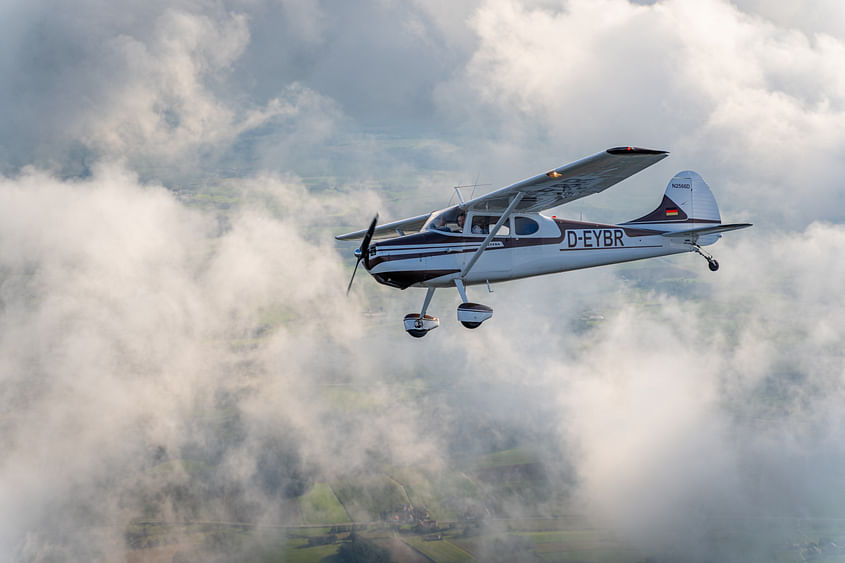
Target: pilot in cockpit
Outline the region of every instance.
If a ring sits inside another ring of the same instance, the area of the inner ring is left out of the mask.
[[[463,232],[465,223],[466,217],[465,213],[461,212],[457,217],[457,223],[458,227],[456,231],[454,232]]]
[[[447,231],[451,231],[446,222],[445,214],[442,214],[437,220],[436,224],[433,228],[434,230]]]

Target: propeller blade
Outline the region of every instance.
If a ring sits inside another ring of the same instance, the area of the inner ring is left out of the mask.
[[[359,257],[353,270],[353,273],[349,282],[346,294],[348,296],[349,293],[351,289],[353,281],[359,265],[362,259],[363,258]]]
[[[368,271],[370,267],[368,258],[369,252],[369,247],[378,219],[378,214],[376,214],[363,238],[360,248],[356,251],[357,259],[350,281],[348,285],[346,294],[348,295],[351,289],[358,267],[362,260],[364,261],[365,267]]]
[[[369,246],[379,217],[378,212],[374,217],[368,229],[363,238],[362,243],[360,248],[361,252],[361,257],[363,258],[365,267],[368,271],[370,269],[369,258]]]

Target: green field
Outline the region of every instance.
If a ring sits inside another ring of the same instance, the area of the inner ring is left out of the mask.
[[[320,395],[323,400],[334,408],[343,411],[353,411],[373,409],[383,403],[383,399],[372,393],[352,388],[341,386],[331,386],[327,385],[321,387]]]
[[[479,498],[480,494],[477,486],[464,474],[452,471],[436,471],[423,468],[410,467],[392,470],[391,476],[404,485],[412,504],[416,506],[423,506],[427,509],[434,520],[456,520],[460,514],[467,500]]]
[[[427,541],[419,536],[403,537],[403,541],[434,561],[441,563],[458,563],[472,560],[472,557],[469,553],[447,540]]]
[[[618,542],[608,537],[607,533],[594,530],[566,530],[568,531],[523,533],[519,536],[531,542],[532,550],[546,561],[567,561],[578,560],[583,561],[612,562],[639,561],[643,558],[641,553],[627,548]]]
[[[478,557],[483,557],[487,554],[494,553],[504,560],[533,560],[570,562],[575,561],[605,563],[633,563],[644,560],[643,554],[619,541],[613,539],[605,532],[597,530],[559,530],[551,532],[500,533],[464,536],[450,539],[451,543]]]
[[[331,524],[336,523],[351,522],[350,518],[339,501],[329,484],[325,483],[316,483],[309,492],[298,498],[299,507],[302,517],[303,523],[308,524]]]
[[[543,490],[550,499],[555,494],[544,480],[513,480],[513,471],[537,465],[532,448],[513,448],[463,460],[461,465],[476,468],[465,472],[454,467],[430,466],[384,467],[385,473],[352,473],[332,482],[317,482],[295,501],[299,519],[283,530],[243,524],[216,522],[173,525],[151,519],[136,521],[127,527],[125,537],[135,562],[169,560],[177,552],[186,554],[201,553],[208,549],[221,549],[250,556],[245,560],[265,562],[334,562],[341,546],[350,541],[352,519],[360,525],[354,532],[361,538],[387,548],[398,557],[397,544],[435,562],[444,563],[489,559],[494,554],[501,560],[559,561],[563,562],[632,563],[647,560],[649,554],[637,550],[609,530],[596,527],[583,516],[534,517],[503,518],[509,498],[525,509]],[[778,539],[767,544],[765,555],[769,560],[786,563],[810,560],[845,563],[845,525],[837,518],[774,521],[737,517],[711,522],[708,542],[717,561],[718,554],[760,556],[760,531]],[[382,514],[406,505],[410,501],[416,508],[425,507],[438,526],[417,533],[415,522],[403,522],[400,527],[376,523]],[[183,469],[183,460],[174,460],[157,465],[152,471],[165,473]],[[203,465],[187,466],[202,473]]]
[[[391,510],[407,503],[405,495],[396,483],[385,475],[379,474],[377,475],[367,475],[347,478],[332,484],[334,492],[349,514],[355,521],[362,522],[377,520],[382,512]]]
[[[539,456],[536,450],[532,447],[518,447],[512,449],[495,452],[479,457],[475,462],[476,467],[481,469],[507,466],[539,463]]]
[[[303,540],[291,540],[284,551],[282,557],[277,560],[286,563],[314,563],[319,562],[325,558],[330,557],[337,554],[339,548],[338,544],[307,547],[307,541]]]

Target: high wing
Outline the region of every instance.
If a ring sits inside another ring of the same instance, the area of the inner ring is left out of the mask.
[[[430,217],[431,213],[427,213],[415,217],[407,218],[389,223],[378,225],[375,230],[373,236],[375,238],[386,236],[395,236],[401,232],[416,232],[420,230],[428,218]],[[366,228],[361,230],[336,236],[336,240],[353,240],[363,237],[367,230]]]
[[[604,190],[669,156],[667,151],[629,147],[617,147],[521,181],[466,202],[461,207],[466,210],[503,212],[517,193],[524,193],[523,197],[513,211],[520,212],[539,212]]]
[[[512,208],[511,212],[536,212],[554,207],[604,190],[669,156],[667,151],[628,147],[616,147],[524,180],[463,203],[458,206],[464,210],[497,212],[501,213],[508,209],[515,195],[522,193],[520,201]],[[376,226],[374,238],[419,231],[432,214],[429,213]],[[336,240],[350,240],[362,238],[368,229],[361,230],[336,236]]]

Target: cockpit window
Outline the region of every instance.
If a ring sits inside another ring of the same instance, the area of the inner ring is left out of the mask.
[[[490,217],[484,216],[474,216],[472,220],[471,233],[474,234],[489,234],[490,224]]]
[[[463,228],[466,215],[460,208],[455,207],[446,210],[430,220],[426,228],[428,230],[433,230],[447,232],[459,233],[463,232]]]
[[[465,212],[457,206],[442,211],[432,217],[424,227],[425,230],[438,231],[449,233],[463,233],[467,221]],[[470,225],[467,233],[477,235],[488,235],[502,215],[482,215],[470,213]],[[495,236],[510,236],[510,218],[505,220],[503,224]],[[538,225],[534,222],[533,233],[538,229]]]
[[[514,217],[514,226],[516,235],[530,235],[536,233],[539,229],[539,224],[535,220],[525,217]]]

